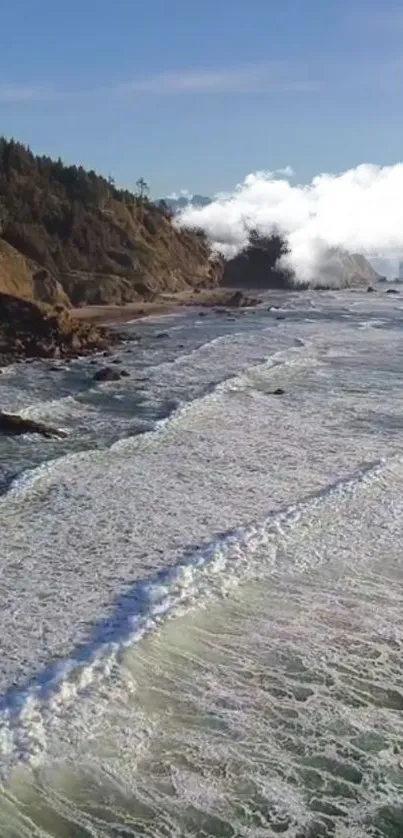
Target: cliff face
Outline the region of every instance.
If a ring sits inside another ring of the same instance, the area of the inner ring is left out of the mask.
[[[26,259],[5,241],[0,238],[0,291],[11,295],[15,295],[24,298],[30,298],[34,297],[34,287],[32,273]]]
[[[380,276],[365,257],[361,254],[350,254],[339,250],[335,250],[329,253],[329,258],[324,262],[317,280],[315,287],[332,288],[364,287],[380,279]]]
[[[211,263],[209,243],[204,235],[174,228],[167,210],[127,191],[117,189],[113,182],[81,167],[69,166],[46,157],[37,157],[20,144],[0,138],[0,224],[4,252],[8,243],[14,250],[8,251],[8,263],[14,265],[13,270],[3,267],[2,290],[22,296],[52,302],[69,300],[76,305],[129,302],[139,299],[150,299],[165,291],[171,292],[212,285],[219,281],[222,270],[220,263]],[[18,261],[15,251],[26,259]]]
[[[14,248],[0,237],[0,292],[18,297],[68,306],[70,305],[69,300],[62,287],[46,269],[42,269],[28,260]]]

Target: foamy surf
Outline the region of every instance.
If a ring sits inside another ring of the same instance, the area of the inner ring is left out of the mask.
[[[40,825],[48,836],[79,828],[110,838],[139,831],[156,837],[203,833],[214,838],[229,834],[286,835],[290,838],[371,834],[373,825],[399,824],[399,741],[403,731],[399,711],[403,693],[393,681],[399,668],[396,650],[402,642],[401,598],[397,591],[386,612],[373,621],[373,603],[381,603],[387,592],[388,579],[397,567],[398,549],[391,549],[389,570],[382,573],[376,534],[382,532],[383,549],[393,544],[401,529],[402,509],[392,504],[403,483],[402,461],[376,464],[271,519],[263,541],[257,527],[229,536],[242,542],[242,574],[223,593],[218,584],[197,586],[198,566],[186,577],[185,586],[192,589],[192,598],[166,611],[160,607],[165,600],[167,579],[153,580],[156,615],[151,628],[124,649],[104,673],[68,705],[68,691],[64,693],[66,714],[60,712],[60,700],[49,715],[34,714],[29,723],[36,726],[36,749],[43,737],[49,745],[45,760],[31,757],[31,769],[16,768],[11,774],[6,803],[2,799],[0,822],[33,831]],[[222,579],[229,569],[220,564],[216,579]],[[371,579],[371,597],[366,604],[366,586]],[[221,557],[227,539],[219,539]],[[171,584],[179,584],[173,568]]]
[[[207,393],[171,409],[167,416],[153,421],[152,426],[148,431],[146,423],[143,430],[139,423],[136,434],[111,443],[109,447],[116,450],[138,446],[143,447],[168,430],[170,426],[184,418],[191,411],[198,411],[202,404],[214,399],[219,394],[249,386],[259,375],[264,376],[272,368],[284,365],[291,366],[315,363],[316,356],[314,346],[308,346],[304,340],[297,340],[295,346],[274,353],[263,360],[259,359],[254,364],[245,366],[244,371],[221,380],[208,387]],[[98,410],[86,405],[72,397],[67,397],[27,408],[19,412],[24,417],[52,423],[68,418],[69,422],[74,419],[84,426],[88,423],[95,425],[93,433],[102,422]],[[63,469],[66,464],[73,466],[75,459],[81,460],[83,452],[75,452],[55,457],[37,467],[25,470],[10,480],[3,494],[14,498],[27,492],[55,469]],[[206,344],[186,356],[182,356],[148,371],[149,376],[155,369],[162,374],[165,369],[174,365],[179,366],[195,356],[199,360],[200,353],[213,345],[223,342],[228,345],[228,337],[224,336]],[[121,432],[131,427],[133,420],[129,419],[126,424],[121,424]],[[67,431],[67,426],[60,426],[61,430]],[[91,448],[85,452],[90,457]],[[96,448],[91,450],[96,457]]]
[[[283,834],[290,838],[400,834],[402,677],[401,524],[402,471],[401,374],[403,359],[400,321],[393,304],[357,296],[357,310],[344,322],[340,310],[350,306],[351,296],[317,295],[315,311],[304,296],[291,299],[286,319],[277,324],[262,312],[248,315],[248,326],[203,349],[218,334],[198,322],[199,347],[195,347],[190,318],[176,321],[183,362],[168,341],[152,341],[139,350],[137,372],[149,410],[171,398],[177,406],[158,431],[121,440],[120,412],[134,409],[129,382],[97,392],[99,415],[114,423],[119,443],[60,455],[33,483],[0,501],[0,540],[7,548],[1,559],[1,609],[3,721],[3,768],[8,784],[0,793],[0,833],[10,838],[76,835],[111,837],[141,834],[155,838]],[[25,375],[21,369],[13,382],[17,390]],[[358,328],[365,319],[376,327]]]
[[[346,502],[364,485],[378,480],[380,476],[401,468],[402,460],[398,459],[393,463],[376,463],[364,467],[349,479],[327,486],[312,498],[299,502],[258,524],[228,534],[212,542],[172,567],[159,571],[154,577],[137,581],[130,589],[122,594],[116,612],[95,627],[95,641],[79,648],[76,654],[45,669],[32,684],[7,693],[0,702],[0,738],[3,761],[32,760],[43,756],[46,749],[47,727],[54,724],[89,687],[110,676],[123,651],[160,626],[162,621],[192,607],[199,606],[212,597],[225,596],[236,584],[249,578],[267,577],[276,563],[277,552],[285,547],[295,535],[295,527],[309,528],[311,521],[322,513],[319,508]],[[320,560],[319,556],[306,556],[303,560],[310,565]],[[299,559],[295,566],[302,569]]]
[[[333,393],[327,394],[325,411],[322,406],[322,389],[327,392],[328,366],[338,362],[339,350],[330,355],[316,342],[314,351],[307,346],[290,348],[280,363],[265,362],[255,370],[236,379],[234,387],[225,385],[181,409],[158,430],[119,443],[108,450],[91,450],[59,458],[35,476],[31,489],[2,498],[0,524],[8,555],[7,568],[13,568],[7,602],[19,616],[17,631],[4,623],[12,610],[5,609],[3,621],[4,636],[10,636],[14,653],[6,659],[2,678],[22,681],[53,656],[64,657],[71,641],[82,645],[101,612],[108,616],[118,588],[177,562],[178,553],[188,544],[190,549],[211,539],[212,533],[232,529],[252,519],[264,520],[270,507],[274,511],[340,477],[379,454],[379,441],[369,425],[360,432],[360,439],[345,437],[345,422],[355,416],[356,392],[347,393],[343,379]],[[28,608],[20,611],[19,602],[33,596],[45,625],[52,624],[57,614],[57,630],[41,632]],[[373,388],[361,396],[360,409],[373,403]],[[393,439],[384,436],[381,454],[393,452]],[[280,383],[291,391],[279,399],[271,394]],[[345,349],[345,338],[336,327],[340,347]],[[398,389],[389,404],[400,405]],[[155,515],[163,521],[163,527],[152,526]],[[68,603],[73,595],[74,618]],[[24,664],[18,663],[17,646]],[[310,454],[302,459],[301,450]],[[294,482],[298,468],[298,487]],[[97,586],[93,585],[95,567]],[[316,421],[321,410],[321,424]]]

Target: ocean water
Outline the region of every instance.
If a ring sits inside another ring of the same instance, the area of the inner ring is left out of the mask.
[[[0,838],[126,838],[130,836],[228,838],[281,835],[291,838],[403,836],[403,300],[382,293],[306,292],[275,297],[259,308],[231,315],[191,312],[137,322],[128,327],[135,339],[118,349],[112,359],[40,362],[8,368],[0,376],[0,405],[67,430],[67,439],[49,442],[33,435],[0,441]],[[131,374],[117,383],[94,384],[94,369],[116,359]]]

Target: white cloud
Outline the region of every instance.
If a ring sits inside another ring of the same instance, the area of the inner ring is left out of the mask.
[[[307,185],[291,185],[289,181],[270,172],[258,172],[247,176],[243,183],[238,185],[230,196],[223,196],[204,208],[188,208],[180,215],[180,224],[204,229],[218,251],[228,258],[242,250],[248,244],[248,230],[255,228],[263,234],[278,232],[287,240],[290,251],[285,263],[295,271],[297,279],[310,282],[319,277],[321,262],[330,248],[341,248],[351,252],[359,252],[369,255],[376,253],[387,259],[395,260],[403,256],[403,162],[392,166],[381,167],[366,163],[340,174],[320,174]]]
[[[69,101],[92,99],[98,97],[106,99],[120,97],[234,94],[259,93],[269,95],[299,96],[319,95],[337,89],[342,91],[367,88],[380,91],[387,89],[401,89],[403,84],[403,60],[401,51],[386,52],[384,57],[355,58],[353,63],[336,64],[319,62],[299,64],[294,61],[275,61],[264,64],[227,67],[188,68],[162,72],[103,87],[72,89],[61,89],[50,85],[30,84],[0,83],[0,104]],[[397,12],[395,18],[381,15],[370,18],[366,26],[391,28],[391,32],[399,32],[403,27],[403,12]],[[277,173],[292,178],[293,173],[286,170]]]
[[[295,174],[293,168],[289,165],[286,166],[275,171],[276,172],[274,173],[287,178],[293,178]]]
[[[191,68],[185,70],[164,72],[108,87],[76,90],[62,90],[45,86],[9,84],[0,85],[0,103],[5,104],[31,102],[56,101],[63,99],[91,98],[99,96],[106,97],[145,95],[166,96],[193,94],[230,94],[259,92],[293,94],[307,94],[319,92],[322,88],[321,82],[309,78],[303,79],[296,68],[294,74],[289,66],[280,63],[267,65],[235,67],[218,69],[210,68],[196,70]]]
[[[168,199],[177,200],[181,198],[185,198],[190,201],[193,196],[193,193],[186,189],[182,189],[177,192],[170,193],[167,197]]]
[[[117,91],[123,94],[134,94],[147,93],[155,95],[174,95],[190,93],[231,93],[254,92],[314,93],[319,91],[322,87],[322,83],[316,80],[298,78],[297,72],[294,78],[288,78],[284,68],[280,64],[270,66],[249,66],[219,69],[186,70],[174,72],[166,72],[136,80],[118,87]]]

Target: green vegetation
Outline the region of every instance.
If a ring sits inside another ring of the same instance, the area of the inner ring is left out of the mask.
[[[210,251],[206,237],[175,229],[166,207],[150,203],[148,183],[141,177],[136,183],[137,194],[116,187],[113,180],[101,176],[80,166],[69,166],[45,156],[37,156],[20,143],[0,137],[0,236],[26,258],[34,276],[40,271],[61,284],[63,290],[75,304],[123,303],[138,299],[150,299],[164,291],[182,291],[189,287],[215,284],[220,271],[209,261]]]
[[[287,251],[287,245],[279,235],[266,236],[253,229],[249,233],[249,244],[238,256],[226,263],[223,281],[225,285],[236,287],[249,287],[257,289],[274,288],[288,288],[293,286],[293,278],[291,273],[279,267],[279,261]]]

